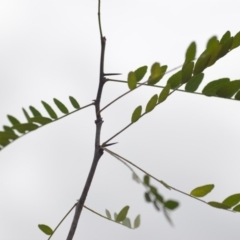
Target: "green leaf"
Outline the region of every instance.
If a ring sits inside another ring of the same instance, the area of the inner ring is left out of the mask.
[[[128,77],[128,81],[127,79],[129,89],[132,90],[136,88],[137,82],[136,76],[134,72],[130,71],[132,72],[129,72]]]
[[[220,97],[227,98],[231,98],[240,88],[240,80],[236,80],[229,82],[220,87],[216,92],[216,95]]]
[[[223,46],[219,44],[215,49],[211,50],[211,52],[209,52],[211,56],[207,64],[207,67],[212,66],[219,58],[219,56],[222,50]]]
[[[158,95],[156,93],[149,101],[147,104],[145,112],[148,113],[154,109],[157,103],[158,99]]]
[[[7,115],[7,116],[9,120],[12,124],[13,126],[16,125],[20,124],[20,121],[14,117],[10,115]]]
[[[210,38],[207,43],[206,49],[211,52],[213,50],[219,45],[219,42],[216,36],[214,36]]]
[[[30,117],[26,110],[23,108],[22,109],[24,114],[28,122],[30,121]]]
[[[133,228],[131,226],[131,222],[129,218],[125,218],[122,223],[123,225],[129,228]]]
[[[147,71],[148,66],[147,68],[147,66],[143,66],[139,68],[134,71],[136,77],[136,81],[139,82],[141,79],[142,81],[142,79],[145,75]]]
[[[222,48],[219,54],[218,58],[220,58],[226,55],[230,50],[233,43],[233,39],[234,40],[232,36],[231,38],[226,41],[222,46]]]
[[[31,123],[24,123],[22,124],[16,125],[11,128],[18,130],[16,131],[18,131],[22,133],[25,133],[27,131],[32,131],[38,128],[38,125]]]
[[[30,118],[30,122],[34,122],[38,123],[42,125],[48,124],[49,123],[53,121],[49,118],[44,117],[40,116],[37,116],[37,117]]]
[[[229,82],[230,82],[230,79],[228,78],[223,78],[221,79],[215,80],[207,84],[202,91],[203,94],[207,96],[216,96],[216,94],[217,90]]]
[[[57,99],[56,98],[52,99],[54,100],[54,102],[61,112],[65,114],[68,114],[69,112],[65,105]]]
[[[152,66],[151,72],[151,76],[149,77],[148,82],[149,85],[153,85],[159,82],[163,77],[167,69],[167,65],[160,66],[160,64],[158,63],[154,63]]]
[[[116,222],[117,217],[117,213],[114,213],[114,218]]]
[[[140,219],[140,215],[139,215],[135,218],[134,223],[134,228],[138,228],[139,227],[141,222]]]
[[[163,198],[160,194],[156,193],[155,194],[156,200],[162,203],[163,203],[164,199]]]
[[[39,224],[38,226],[40,230],[46,234],[47,235],[52,235],[53,234],[53,230],[48,226],[43,224]]]
[[[150,180],[149,176],[147,175],[145,175],[143,181],[145,185],[149,186]]]
[[[166,100],[168,96],[170,91],[171,85],[168,83],[163,89],[159,95],[158,102],[159,103],[160,103]]]
[[[145,192],[144,195],[146,202],[151,202],[152,201],[150,196],[148,192]]]
[[[207,203],[209,204],[209,205],[216,208],[225,209],[229,209],[230,207],[229,206],[222,203],[212,201]]]
[[[222,204],[227,205],[231,207],[235,206],[236,205],[240,202],[240,194],[238,193],[239,194],[235,194],[228,197],[222,202]]]
[[[75,109],[80,109],[80,105],[79,104],[75,98],[71,96],[69,96],[69,99],[72,105]]]
[[[171,200],[169,200],[165,202],[164,205],[165,207],[171,210],[172,210],[176,209],[179,205],[179,203],[175,201]]]
[[[110,219],[111,219],[111,215],[109,211],[109,210],[106,209],[105,212],[106,212],[106,216]]]
[[[32,106],[29,107],[29,108],[32,113],[34,117],[42,116],[40,112],[35,108]]]
[[[185,63],[188,63],[194,60],[196,55],[196,43],[194,42],[192,42],[187,49],[185,56]]]
[[[132,175],[133,181],[134,179],[137,183],[141,183],[141,181],[139,177],[134,173]]]
[[[224,44],[226,42],[231,38],[231,34],[230,31],[227,31],[222,37],[220,41],[220,44]]]
[[[9,140],[14,140],[18,138],[18,134],[17,136],[14,132],[7,131],[3,131],[5,132],[0,131],[0,139]]]
[[[58,118],[57,114],[55,112],[49,104],[43,101],[42,102],[42,103],[45,109],[48,113],[51,118],[56,119]]]
[[[204,71],[205,67],[206,68],[211,57],[211,53],[210,55],[209,53],[205,51],[206,52],[203,52],[197,60],[195,66],[193,73],[195,75],[196,75]]]
[[[10,143],[9,140],[5,139],[1,139],[0,137],[0,145],[4,147],[5,146],[9,144]]]
[[[178,71],[178,72],[174,74],[168,79],[167,84],[170,84],[171,88],[171,89],[175,89],[180,86],[182,77],[182,70]]]
[[[181,83],[183,84],[188,82],[192,75],[193,70],[194,66],[194,63],[192,62],[190,62],[186,64],[182,67],[182,76]]]
[[[133,123],[137,121],[138,121],[141,116],[142,110],[142,106],[138,106],[134,111],[132,115],[131,122]]]
[[[240,91],[238,91],[234,98],[237,100],[240,100]]]
[[[240,204],[236,206],[233,208],[233,212],[234,211],[240,212]]]
[[[240,31],[234,36],[233,41],[231,48],[231,50],[240,46]]]
[[[7,126],[3,126],[3,128],[5,132],[9,132],[15,134],[13,129],[11,127]]]
[[[123,221],[126,217],[129,209],[129,206],[125,206],[125,208],[124,206],[120,212],[119,212],[117,216],[116,221],[119,222]]]
[[[204,74],[202,73],[199,74],[192,77],[191,78],[187,83],[185,86],[185,91],[190,92],[195,92],[198,88],[202,81],[204,77]]]
[[[203,197],[207,195],[207,194],[211,192],[214,187],[214,185],[213,184],[210,184],[202,186],[196,188],[192,190],[190,194],[193,196],[198,197]]]

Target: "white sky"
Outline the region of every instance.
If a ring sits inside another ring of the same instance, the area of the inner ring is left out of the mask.
[[[99,34],[97,18],[97,0],[83,1],[70,0],[66,1],[58,0],[1,0],[0,5],[0,110],[0,125],[9,124],[6,115],[10,114],[23,121],[22,107],[26,108],[31,104],[44,113],[41,99],[53,105],[52,98],[58,98],[71,109],[68,99],[69,95],[75,96],[82,106],[90,103],[95,98],[98,84],[100,49]],[[213,183],[216,189],[204,199],[208,201],[221,201],[230,195],[239,192],[239,160],[240,106],[238,102],[206,97],[184,93],[175,93],[168,100],[115,139],[119,144],[110,148],[171,185],[187,192],[198,186]],[[27,240],[48,238],[36,226],[42,222],[54,228],[80,195],[92,161],[95,129],[94,120],[94,108],[88,108],[58,122],[47,126],[26,136],[12,144],[0,153],[0,240]],[[102,18],[103,32],[107,39],[105,71],[124,73],[119,79],[125,79],[128,72],[144,65],[150,66],[157,61],[172,68],[183,62],[185,51],[190,42],[196,40],[199,55],[209,38],[214,35],[220,37],[229,29],[234,36],[239,30],[239,3],[235,0],[182,1],[172,0],[165,1],[153,0],[102,0]],[[209,240],[239,239],[239,225],[240,215],[212,208],[173,191],[168,191],[156,182],[152,181],[166,199],[174,199],[180,201],[181,206],[170,214],[175,226],[171,227],[163,216],[143,200],[144,188],[131,180],[131,173],[119,162],[105,153],[100,162],[85,205],[103,214],[107,207],[111,212],[118,211],[125,205],[130,205],[129,217],[133,220],[137,214],[141,214],[141,227],[136,230],[130,230],[99,217],[86,210],[83,211],[76,234],[75,239],[116,239],[153,239],[176,240],[180,239]],[[144,108],[151,96],[160,92],[159,89],[143,87],[109,107],[103,114],[104,122],[102,136],[103,142],[130,122],[132,111],[141,103]],[[206,75],[200,90],[210,80],[226,77],[236,80],[240,77],[239,64],[240,49],[236,49],[213,66],[205,71]],[[109,83],[104,87],[102,107],[128,89],[126,85],[118,83]],[[72,219],[71,214],[52,239],[65,239]]]

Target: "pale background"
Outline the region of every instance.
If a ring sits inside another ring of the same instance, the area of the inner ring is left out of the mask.
[[[100,44],[97,17],[97,0],[33,0],[1,0],[0,8],[0,125],[9,124],[6,115],[10,114],[24,121],[21,108],[32,105],[45,114],[41,99],[53,105],[52,99],[56,97],[72,109],[68,99],[69,95],[75,96],[82,106],[90,103],[96,96],[99,72]],[[205,199],[209,201],[221,201],[229,195],[240,192],[239,158],[240,102],[175,92],[168,100],[115,139],[119,144],[110,148],[171,185],[187,192],[198,186],[213,183],[217,186]],[[49,238],[36,227],[41,222],[54,228],[80,195],[93,158],[93,154],[95,127],[94,108],[90,107],[53,124],[47,126],[32,133],[10,145],[0,153],[0,240],[39,240]],[[120,72],[124,74],[119,79],[125,79],[128,72],[145,64],[149,66],[156,61],[168,65],[170,69],[183,63],[185,51],[191,41],[196,40],[199,54],[203,51],[207,40],[214,35],[220,37],[229,29],[234,36],[239,30],[239,1],[169,0],[165,1],[153,0],[102,0],[102,18],[103,32],[107,39],[105,72]],[[100,162],[85,205],[103,214],[107,207],[111,212],[118,211],[125,205],[130,205],[129,215],[133,220],[137,214],[141,214],[141,227],[136,230],[131,230],[103,219],[84,209],[74,239],[105,240],[133,239],[196,240],[238,240],[240,235],[239,228],[240,215],[213,208],[173,191],[169,191],[154,181],[154,184],[165,197],[180,201],[180,207],[171,214],[175,227],[170,226],[162,214],[156,211],[152,205],[146,203],[143,197],[144,188],[131,180],[131,173],[119,162],[105,153]],[[102,142],[129,123],[133,109],[141,103],[145,109],[146,103],[153,94],[160,93],[159,89],[142,87],[103,112],[104,123],[102,134]],[[200,89],[210,80],[227,77],[233,80],[240,78],[239,62],[240,56],[240,49],[236,49],[213,66],[205,71],[206,77]],[[104,87],[102,106],[129,89],[125,84],[110,83]],[[72,214],[66,220],[52,239],[65,239],[72,219]]]

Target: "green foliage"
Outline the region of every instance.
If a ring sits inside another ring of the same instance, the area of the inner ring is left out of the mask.
[[[229,206],[222,203],[212,201],[207,203],[209,204],[209,205],[213,207],[221,209],[226,209],[224,210],[231,208]]]
[[[180,86],[182,77],[182,70],[178,71],[178,72],[174,74],[168,79],[167,84],[170,84],[171,88],[171,89],[175,89]]]
[[[240,46],[240,30],[234,37],[232,47],[231,45],[231,50]]]
[[[106,216],[110,219],[111,219],[111,215],[109,211],[109,210],[106,209],[105,212],[106,212]]]
[[[69,96],[69,99],[72,105],[75,109],[80,109],[80,105],[79,104],[75,98],[71,96]]]
[[[208,65],[209,61],[211,57],[211,55],[207,52],[203,52],[197,60],[195,66],[193,73],[195,75],[199,74],[199,73],[203,72]]]
[[[142,106],[138,106],[134,111],[132,115],[131,122],[133,123],[137,121],[138,121],[141,116],[142,110]]]
[[[53,234],[53,230],[48,226],[43,224],[39,224],[38,226],[41,231],[47,235],[52,235]]]
[[[214,185],[213,184],[210,184],[202,186],[196,188],[192,190],[190,194],[193,196],[198,197],[203,197],[207,195],[207,194],[211,192],[214,187]]]
[[[223,86],[227,84],[227,83],[231,81],[230,80],[229,78],[224,78],[216,80],[215,80],[207,84],[202,91],[203,94],[207,96],[216,96],[216,92]]]
[[[132,90],[135,88],[136,88],[137,80],[136,76],[134,72],[129,72],[128,77],[128,81],[127,79],[129,89]]]
[[[161,103],[166,100],[169,94],[171,86],[170,84],[167,84],[163,89],[159,95],[158,102],[159,103]]]
[[[202,73],[199,74],[194,76],[190,78],[190,79],[185,86],[185,91],[190,92],[195,92],[198,88],[202,81],[204,77],[204,74]]]
[[[145,113],[148,113],[154,109],[157,103],[158,99],[158,95],[156,94],[153,96],[152,97],[147,104],[146,108]]]
[[[43,116],[41,114],[37,109],[32,106],[29,107],[29,108],[32,113],[34,117],[38,117],[41,116],[39,117]]]
[[[230,207],[232,207],[236,205],[240,202],[240,194],[238,193],[239,194],[235,194],[228,197],[221,203],[225,205],[226,205]]]
[[[185,56],[185,64],[186,64],[194,60],[196,56],[196,43],[194,42],[192,42],[187,49]]]
[[[116,221],[119,222],[123,221],[126,217],[129,209],[129,206],[126,206],[122,208],[120,212],[119,212],[117,216]]]
[[[54,100],[54,102],[59,109],[63,114],[68,114],[69,112],[65,105],[57,99],[56,98],[52,99]]]
[[[153,64],[151,68],[151,74],[148,80],[148,84],[150,85],[154,85],[160,81],[164,75],[167,69],[167,66],[166,65],[160,66],[160,63],[157,62]]]
[[[191,78],[194,66],[194,62],[190,62],[188,63],[183,65],[182,71],[182,75],[181,82],[182,84],[187,83],[190,79]]]
[[[136,81],[138,82],[142,80],[142,79],[145,75],[147,71],[148,66],[147,68],[147,66],[143,66],[141,67],[140,67],[134,71],[136,77]]]
[[[227,98],[231,98],[240,88],[240,80],[236,80],[234,81],[228,82],[220,87],[216,92],[216,95],[220,97]]]
[[[48,113],[51,118],[56,119],[58,118],[57,114],[55,112],[49,104],[43,101],[42,102],[42,103],[45,109]]]

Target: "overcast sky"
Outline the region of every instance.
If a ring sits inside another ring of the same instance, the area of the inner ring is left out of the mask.
[[[61,115],[51,99],[57,98],[73,110],[67,96],[74,96],[82,106],[89,104],[96,96],[99,75],[100,41],[97,17],[97,0],[33,0],[1,0],[0,7],[0,125],[8,125],[7,113],[25,122],[22,107],[34,106],[47,116],[40,100],[48,102]],[[239,166],[240,102],[202,96],[187,93],[175,92],[169,99],[113,140],[119,143],[110,148],[170,185],[188,193],[195,187],[207,184],[215,184],[215,190],[204,199],[208,201],[222,201],[229,195],[240,192],[239,175]],[[83,187],[93,158],[95,127],[94,107],[90,107],[31,133],[7,147],[0,154],[0,240],[39,240],[48,238],[38,229],[37,224],[46,224],[54,228],[79,197]],[[152,0],[102,0],[102,18],[103,34],[107,37],[105,72],[119,72],[124,74],[117,79],[126,80],[127,73],[141,66],[159,62],[171,69],[183,63],[185,51],[189,44],[195,40],[198,48],[198,55],[203,51],[208,39],[214,35],[220,37],[229,29],[234,36],[239,30],[239,3],[235,0],[200,0],[170,0],[166,1]],[[141,213],[141,225],[139,229],[131,230],[106,220],[84,209],[74,239],[105,240],[135,239],[170,240],[188,239],[201,240],[238,240],[240,235],[239,228],[240,215],[213,208],[173,191],[169,191],[152,179],[152,182],[166,199],[173,199],[180,202],[180,207],[170,214],[175,226],[170,226],[161,212],[157,212],[151,204],[147,204],[143,198],[144,188],[132,180],[130,170],[105,152],[99,163],[95,177],[86,202],[87,206],[105,215],[106,207],[111,213],[118,212],[125,204],[130,206],[129,216],[132,220]],[[114,104],[102,113],[104,121],[101,138],[102,142],[106,140],[129,123],[134,109],[139,105],[145,107],[151,96],[161,91],[157,88],[142,87]],[[199,90],[210,80],[228,77],[232,80],[240,79],[239,61],[240,49],[236,49],[205,71],[206,76]],[[102,106],[128,90],[127,85],[119,83],[107,83],[103,91]],[[52,239],[66,239],[73,215],[71,214],[64,222]],[[168,77],[166,76],[159,85],[164,85]]]

